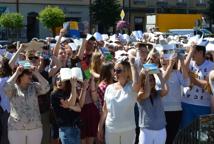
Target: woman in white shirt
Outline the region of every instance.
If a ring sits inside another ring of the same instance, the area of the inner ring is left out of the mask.
[[[130,61],[128,63],[128,57],[123,56],[123,57],[116,62],[114,69],[115,76],[117,80],[117,82],[112,84],[108,86],[105,92],[104,101],[103,111],[101,117],[98,128],[98,136],[99,140],[103,141],[104,129],[103,131],[104,122],[105,124],[105,140],[106,144],[120,144],[118,143],[126,144],[130,144],[134,142],[135,136],[135,127],[134,110],[134,106],[136,102],[137,93],[139,89],[138,75],[136,71],[136,68],[134,64],[134,59],[130,57]]]
[[[187,68],[184,64],[184,59],[182,58],[179,59],[181,66],[181,72],[179,69],[178,71],[176,66],[177,58],[177,57],[171,60],[165,60],[161,55],[160,62],[162,67],[161,68],[162,74],[163,72],[163,77],[167,84],[168,84],[169,88],[168,94],[164,97],[162,99],[163,104],[166,118],[167,124],[166,128],[167,132],[167,135],[166,144],[172,144],[175,137],[179,129],[180,124],[182,115],[182,109],[181,105],[182,93],[183,90],[182,87],[188,87],[190,83],[190,80],[188,76],[188,72]]]

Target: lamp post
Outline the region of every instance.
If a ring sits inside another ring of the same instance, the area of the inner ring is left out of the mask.
[[[186,0],[186,14],[190,13],[189,12],[189,4],[188,0]]]
[[[19,0],[16,0],[16,10],[18,14],[19,12]]]
[[[129,13],[128,17],[129,15],[128,19],[129,25],[128,31],[129,29],[129,35],[131,32],[131,27],[130,29],[131,21],[131,0],[129,0],[128,13]]]
[[[91,34],[92,30],[92,16],[90,8],[91,8],[92,0],[90,0],[89,3],[89,31]]]

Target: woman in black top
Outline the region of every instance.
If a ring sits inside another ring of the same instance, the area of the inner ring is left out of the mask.
[[[63,144],[80,144],[80,131],[79,127],[80,121],[80,117],[81,106],[83,105],[85,98],[85,91],[87,87],[87,84],[84,84],[83,89],[79,84],[75,78],[70,79],[72,80],[62,82],[59,74],[56,79],[55,85],[56,87],[52,94],[51,95],[51,100],[53,109],[55,113],[56,119],[59,129],[59,136],[62,143]],[[82,88],[77,90],[78,86],[80,88]]]

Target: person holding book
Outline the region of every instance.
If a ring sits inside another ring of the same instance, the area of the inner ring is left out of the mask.
[[[106,89],[104,97],[104,103],[102,112],[100,120],[98,127],[98,139],[103,142],[105,138],[105,144],[120,144],[118,143],[127,144],[131,144],[134,142],[135,136],[135,128],[134,107],[136,101],[137,95],[139,88],[138,76],[137,72],[136,67],[134,64],[134,58],[130,58],[128,62],[128,56],[122,56],[122,57],[118,59],[114,67],[114,73],[115,77],[117,80],[117,82],[109,85]],[[104,133],[104,124],[105,126],[105,136]]]
[[[188,71],[190,80],[191,82],[189,87],[185,87],[183,92],[182,103],[183,112],[182,114],[181,127],[185,127],[189,125],[192,121],[202,115],[210,114],[212,109],[214,109],[214,105],[211,105],[211,99],[212,97],[208,80],[210,71],[214,70],[214,63],[206,59],[205,54],[206,56],[206,47],[209,41],[205,40],[201,40],[203,41],[200,41],[196,44],[192,45],[185,60],[185,64],[189,67]]]
[[[80,144],[80,115],[81,109],[83,105],[85,100],[85,96],[87,87],[88,87],[86,81],[82,87],[81,87],[80,83],[77,80],[77,78],[73,77],[69,80],[62,81],[61,75],[60,74],[56,76],[56,80],[54,86],[55,86],[54,90],[51,95],[51,101],[53,109],[55,113],[55,116],[57,124],[59,128],[59,136],[62,144]],[[77,86],[78,88],[80,85],[81,89],[77,90]]]
[[[84,125],[81,129],[81,143],[84,144],[93,144],[95,139],[97,135],[97,127],[99,120],[99,111],[96,105],[96,104],[98,100],[97,87],[96,85],[94,76],[91,74],[90,69],[92,55],[96,49],[96,42],[94,37],[90,36],[88,37],[90,38],[86,38],[86,42],[84,44],[84,53],[81,58],[80,56],[81,61],[80,64],[83,71],[84,78],[88,80],[89,80],[89,85],[90,85],[87,89],[85,102],[81,112],[81,118],[84,124]]]
[[[149,70],[142,69],[141,73],[140,74],[141,87],[137,97],[137,102],[139,110],[139,123],[140,131],[139,140],[139,144],[165,144],[166,138],[166,128],[165,130],[166,122],[164,112],[164,110],[162,102],[161,97],[165,96],[168,92],[168,88],[167,85],[162,77],[162,73],[158,73],[158,76],[161,82],[161,90],[156,90],[155,86],[156,86],[155,78],[153,74],[149,74]]]
[[[165,80],[168,85],[169,89],[168,94],[162,98],[167,124],[166,126],[167,134],[166,144],[172,144],[175,137],[179,129],[179,127],[181,122],[182,112],[181,102],[182,96],[182,87],[188,87],[190,83],[190,79],[189,79],[187,67],[184,64],[184,58],[180,58],[179,61],[177,57],[176,57],[172,59],[168,60],[165,59],[161,56],[160,62],[162,67],[159,69],[162,71],[164,80]],[[177,62],[178,62],[180,61],[182,73],[181,71],[177,69]]]
[[[38,96],[44,94],[48,92],[50,88],[48,81],[40,74],[37,68],[32,66],[30,69],[24,69],[24,67],[20,65],[19,65],[16,70],[14,74],[8,80],[4,88],[4,90],[5,94],[9,97],[11,106],[11,111],[8,123],[9,130],[8,135],[10,143],[11,144],[39,144],[41,143],[42,135],[42,127],[40,114],[39,109],[38,100]],[[39,82],[33,82],[32,79],[33,75],[38,81]]]
[[[135,60],[135,65],[137,66],[137,70],[139,74],[142,68],[143,68],[143,64],[145,64],[147,60],[147,58],[149,51],[145,43],[140,42],[134,47],[136,47],[137,53]],[[135,104],[135,114],[136,130],[136,142],[134,143],[138,143],[139,134],[140,132],[138,124],[139,114],[139,112],[137,104]]]

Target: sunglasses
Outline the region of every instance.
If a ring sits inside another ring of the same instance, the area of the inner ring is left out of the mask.
[[[119,74],[123,72],[123,69],[114,69],[114,72],[117,74]]]
[[[28,57],[29,60],[38,60],[40,58],[38,57],[34,56],[32,57]]]

